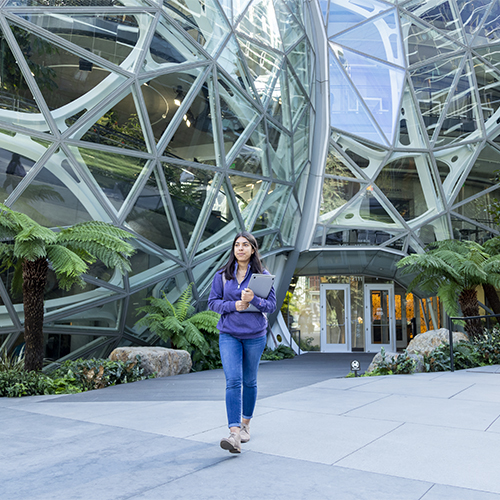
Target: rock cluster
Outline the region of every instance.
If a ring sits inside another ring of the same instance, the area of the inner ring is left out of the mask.
[[[146,376],[153,374],[157,377],[163,377],[187,373],[191,371],[192,363],[191,356],[187,351],[158,347],[121,347],[113,350],[109,357],[112,360],[120,360],[124,362],[136,360],[136,356],[140,356],[140,363]]]
[[[409,344],[406,350],[409,354],[416,353],[426,355],[430,354],[431,351],[445,343],[449,343],[449,330],[444,328],[437,330],[432,330],[416,335]],[[452,335],[454,344],[460,341],[468,341],[468,336],[461,332],[453,332]]]

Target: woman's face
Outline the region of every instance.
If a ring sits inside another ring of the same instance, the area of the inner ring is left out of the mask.
[[[254,252],[254,251],[250,243],[245,237],[241,236],[235,242],[234,247],[234,251],[235,257],[239,264],[243,263],[247,264],[250,260],[251,256]]]

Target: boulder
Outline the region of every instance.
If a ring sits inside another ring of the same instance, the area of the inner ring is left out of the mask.
[[[406,349],[409,354],[417,354],[428,355],[433,350],[443,344],[449,344],[449,330],[444,328],[437,330],[431,330],[424,333],[418,334],[411,341]],[[461,332],[453,332],[452,335],[454,344],[460,341],[468,341],[467,335]]]
[[[408,353],[410,357],[416,361],[413,373],[419,373],[424,371],[424,366],[423,362],[424,360],[423,355],[415,353]],[[371,372],[376,369],[382,360],[382,356],[379,351],[374,357],[371,363],[366,371]],[[397,352],[385,352],[385,358],[388,362],[392,357],[395,361],[403,353]]]
[[[191,371],[192,363],[191,356],[187,351],[158,347],[120,347],[113,350],[109,357],[112,360],[120,360],[124,362],[136,360],[136,356],[140,356],[140,364],[146,376],[154,374],[157,377],[163,377],[187,373]]]

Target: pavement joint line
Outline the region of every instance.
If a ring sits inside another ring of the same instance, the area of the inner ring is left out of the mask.
[[[500,415],[498,416],[493,421],[485,430],[485,432],[487,432],[491,426],[500,419]],[[491,431],[494,432],[496,431]]]
[[[476,383],[472,383],[471,385],[465,388],[450,396],[446,399],[451,399],[465,391],[471,388],[476,385],[477,385]]]
[[[225,461],[234,459],[238,455],[233,453],[233,456],[227,456],[224,458],[222,458],[216,462],[194,470],[188,473],[181,475],[163,483],[155,485],[154,487],[144,489],[140,494],[142,495],[146,492],[155,490],[161,487],[190,476],[194,474],[204,470],[209,469],[218,465],[225,462]],[[139,495],[136,491],[133,495],[125,497],[121,500],[127,500],[135,498]],[[250,451],[247,453],[251,453]]]
[[[356,453],[386,436],[397,430],[406,424],[404,422],[399,425],[383,434],[374,439],[369,442],[366,443],[362,446],[350,452],[343,457],[337,460],[330,465],[335,466],[342,460]],[[353,469],[356,470],[360,470],[358,469]],[[344,468],[348,468],[350,467],[346,467]],[[342,467],[341,464],[340,467]]]
[[[388,398],[394,395],[395,394],[387,394],[373,401],[364,403],[359,406],[346,411],[338,415],[343,416],[348,416],[348,413],[370,405]]]
[[[424,494],[417,500],[421,500],[424,499],[427,494],[436,486],[436,483],[433,483],[425,493],[424,491]]]

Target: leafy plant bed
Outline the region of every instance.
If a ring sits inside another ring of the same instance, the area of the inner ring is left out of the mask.
[[[132,362],[112,361],[108,359],[94,359],[67,361],[62,364],[54,371],[49,374],[35,371],[26,372],[18,367],[0,370],[0,397],[16,397],[40,395],[65,394],[77,393],[125,383],[133,382],[147,378],[140,367],[139,360]]]

